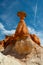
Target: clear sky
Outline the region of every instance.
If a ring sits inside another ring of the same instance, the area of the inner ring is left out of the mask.
[[[18,11],[22,11],[26,12],[27,16],[25,19],[26,24],[31,34],[32,33],[33,34],[34,33],[39,37],[42,45],[43,45],[43,0],[0,0],[0,40],[4,39],[6,34],[9,35],[9,34],[13,34],[14,33],[16,28],[19,21],[19,16],[18,18],[17,14]]]

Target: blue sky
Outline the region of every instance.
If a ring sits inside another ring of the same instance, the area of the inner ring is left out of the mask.
[[[26,12],[27,16],[25,19],[26,24],[31,34],[32,33],[33,34],[34,33],[39,37],[42,45],[43,45],[43,0],[0,0],[0,40],[4,39],[6,34],[9,35],[10,34],[14,34],[14,33],[19,21],[19,16],[18,18],[17,14],[18,11],[22,11]]]

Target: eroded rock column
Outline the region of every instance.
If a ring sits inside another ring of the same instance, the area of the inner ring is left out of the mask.
[[[20,17],[20,21],[17,27],[15,34],[17,36],[21,36],[19,37],[24,36],[28,36],[28,30],[26,25],[24,21],[25,16],[26,18],[26,13],[24,12],[19,12],[16,14]]]

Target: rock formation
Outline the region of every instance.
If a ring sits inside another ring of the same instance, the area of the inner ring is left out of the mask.
[[[24,36],[28,36],[29,32],[28,33],[28,29],[24,21],[24,19],[26,16],[27,15],[23,12],[18,12],[17,16],[18,15],[20,17],[20,21],[17,27],[15,34],[15,36],[23,37]]]
[[[4,40],[0,41],[0,50],[1,52],[4,48]]]
[[[30,34],[26,25],[24,21],[24,19],[26,16],[27,15],[23,12],[18,12],[18,14],[16,14],[20,17],[20,21],[16,29],[16,30],[15,34],[14,34],[10,36],[6,35],[5,38],[5,40],[0,41],[0,46],[1,48],[4,47],[4,51],[3,49],[2,54],[0,51],[0,65],[43,65],[43,52],[40,50],[42,49],[40,45],[40,41],[38,37],[34,34]],[[3,56],[3,54],[4,54],[4,55]],[[41,58],[41,56],[42,56],[42,57]]]
[[[1,41],[0,40],[0,45],[3,44],[2,47],[3,45],[5,49],[9,44],[15,44],[16,41],[20,39],[23,39],[29,37],[37,44],[40,45],[40,41],[38,37],[34,34],[30,34],[26,25],[24,21],[25,16],[26,18],[26,13],[24,12],[18,12],[17,14],[20,18],[20,22],[19,22],[15,32],[16,33],[11,36],[6,35],[5,38],[5,40]]]
[[[0,65],[43,65],[43,51],[41,51],[41,48],[43,50],[43,48],[42,48],[34,42],[30,38],[27,37],[26,39],[23,40],[23,39],[22,40],[17,40],[15,45],[13,44],[12,45],[8,45],[5,50],[3,51],[3,54],[2,53],[0,53]],[[3,54],[5,54],[3,55]]]
[[[0,41],[0,48],[4,46],[4,40],[2,41]]]
[[[39,45],[40,45],[40,39],[34,34],[30,34],[31,39],[36,43]]]

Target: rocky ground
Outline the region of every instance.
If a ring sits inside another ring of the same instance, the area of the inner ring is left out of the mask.
[[[31,39],[28,38],[26,40],[20,40],[16,42],[16,45],[14,46],[14,45],[11,46],[11,45],[7,46],[7,48],[3,52],[0,52],[0,65],[43,65],[43,48],[36,44],[36,43],[33,42]],[[30,47],[28,48],[29,51],[28,51],[25,49],[24,45],[27,44],[28,45],[28,47]],[[19,42],[21,47],[19,47]],[[24,50],[22,50],[22,47]],[[16,50],[16,52],[14,50]],[[31,48],[29,49],[29,48]],[[25,42],[26,42],[26,43]],[[23,43],[23,44],[22,43]],[[25,44],[24,43],[25,43]],[[24,47],[24,48],[23,47]],[[21,49],[21,50],[20,50]],[[31,52],[30,51],[31,51]],[[20,53],[19,53],[20,52]],[[22,52],[22,53],[21,53]]]

